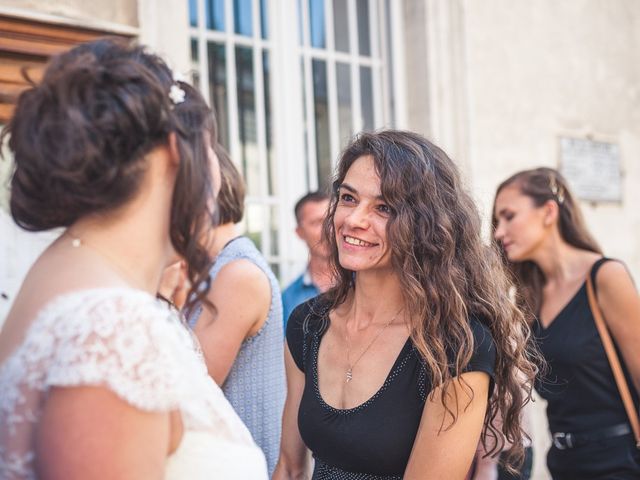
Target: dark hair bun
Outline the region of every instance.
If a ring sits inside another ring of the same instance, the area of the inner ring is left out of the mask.
[[[111,39],[102,39],[75,48],[54,58],[47,68],[40,84],[24,92],[18,100],[14,115],[2,135],[9,136],[9,146],[14,155],[15,171],[11,181],[10,209],[15,222],[25,229],[35,231],[70,225],[82,216],[115,208],[129,200],[137,190],[144,171],[143,157],[154,147],[165,141],[172,128],[171,102],[167,95],[172,82],[171,72],[161,59],[128,42]]]

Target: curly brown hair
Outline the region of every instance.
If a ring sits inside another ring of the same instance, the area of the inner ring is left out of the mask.
[[[533,169],[520,171],[508,178],[499,185],[495,194],[492,215],[492,231],[495,232],[498,222],[495,212],[495,200],[501,191],[510,186],[516,186],[523,195],[530,197],[537,208],[549,201],[555,201],[558,205],[558,229],[563,240],[570,245],[580,249],[602,254],[600,246],[588,230],[579,206],[572,193],[565,178],[556,169],[545,167],[540,167]],[[517,287],[517,302],[519,306],[525,313],[530,324],[539,313],[542,301],[542,290],[546,280],[544,274],[538,265],[532,261],[516,262],[509,262],[501,247],[499,247],[504,265],[508,268]],[[498,243],[493,236],[494,244]]]
[[[175,132],[180,159],[170,215],[170,239],[176,251],[188,263],[188,275],[193,287],[192,303],[207,293],[200,286],[207,278],[211,260],[206,248],[201,244],[204,232],[211,227],[210,200],[213,194],[208,148],[209,142],[216,145],[216,126],[213,114],[197,90],[185,84],[175,82],[171,71],[159,57],[147,52],[144,48],[119,39],[105,38],[78,46],[53,58],[47,68],[41,82],[20,94],[13,116],[0,137],[0,143],[7,139],[15,161],[15,168],[11,181],[10,209],[15,222],[25,230],[36,231],[69,226],[86,215],[112,211],[129,201],[138,190],[146,168],[146,156],[153,148],[167,143],[170,134]],[[183,102],[176,104],[168,97],[172,86],[181,88],[186,95]]]
[[[406,308],[410,315],[410,336],[424,362],[432,390],[443,386],[441,401],[445,404],[445,392],[455,377],[464,372],[472,357],[474,346],[470,317],[474,316],[489,328],[496,345],[495,383],[494,392],[489,401],[481,440],[489,454],[497,454],[504,446],[505,440],[512,444],[507,455],[509,464],[518,464],[523,459],[523,439],[527,434],[522,431],[520,419],[522,408],[530,399],[532,382],[537,370],[534,360],[538,357],[528,341],[529,329],[522,314],[509,295],[511,284],[495,249],[482,243],[481,220],[473,200],[463,187],[456,166],[442,150],[418,134],[404,131],[387,130],[374,133],[362,133],[344,150],[337,166],[329,212],[324,224],[324,234],[330,245],[332,266],[335,272],[336,284],[326,295],[333,309],[347,300],[353,289],[353,272],[340,266],[333,220],[338,202],[337,192],[352,164],[360,157],[369,156],[373,159],[381,185],[381,194],[392,212],[386,227],[388,242],[392,247],[392,265],[400,280]],[[448,410],[451,426],[457,420],[458,410]],[[495,421],[498,412],[504,421],[500,428]]]

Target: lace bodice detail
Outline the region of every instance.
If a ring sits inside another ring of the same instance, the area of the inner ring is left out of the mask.
[[[251,448],[255,446],[248,431],[234,412],[218,387],[210,378],[196,342],[177,314],[147,293],[128,289],[96,289],[75,292],[58,297],[48,304],[31,324],[22,342],[0,368],[0,478],[35,478],[33,445],[35,428],[42,410],[45,394],[50,387],[90,385],[106,387],[135,408],[146,411],[163,411],[180,410],[185,432],[211,433],[217,439]]]

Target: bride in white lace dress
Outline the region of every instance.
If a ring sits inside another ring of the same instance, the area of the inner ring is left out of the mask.
[[[11,195],[12,215],[18,224],[33,231],[66,226],[67,231],[41,255],[28,274],[0,333],[0,479],[263,479],[267,477],[264,457],[216,384],[211,381],[194,340],[176,311],[155,297],[163,268],[179,254],[187,261],[191,282],[198,288],[210,263],[199,240],[210,224],[218,162],[210,151],[215,138],[215,123],[209,109],[194,88],[174,80],[162,61],[138,48],[108,39],[77,47],[52,61],[39,85],[21,96],[7,131],[16,163]]]

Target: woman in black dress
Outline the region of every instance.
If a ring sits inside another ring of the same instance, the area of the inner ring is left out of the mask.
[[[549,367],[546,375],[537,381],[536,388],[548,403],[547,412],[553,443],[547,457],[547,463],[554,479],[640,479],[640,451],[636,448],[630,425],[589,306],[585,280],[591,276],[598,302],[617,349],[637,411],[640,386],[640,299],[629,274],[623,264],[603,257],[600,248],[586,229],[579,208],[562,176],[555,170],[546,167],[516,173],[500,185],[497,191],[494,209],[494,236],[503,248],[505,260],[513,273],[519,292],[519,302],[529,313],[534,338]]]
[[[346,148],[338,165],[324,235],[331,247],[337,285],[330,291],[299,306],[288,319],[286,359],[288,392],[283,420],[283,439],[275,479],[305,478],[309,448],[315,460],[313,479],[461,479],[467,476],[479,438],[486,440],[490,453],[501,449],[505,436],[513,444],[511,458],[517,460],[522,451],[519,415],[527,396],[518,369],[530,381],[536,369],[526,357],[527,327],[524,318],[507,296],[509,286],[497,255],[481,243],[479,215],[468,194],[463,190],[456,167],[443,151],[420,136],[409,132],[385,131],[361,134]],[[499,411],[505,420],[499,432],[490,422]]]

